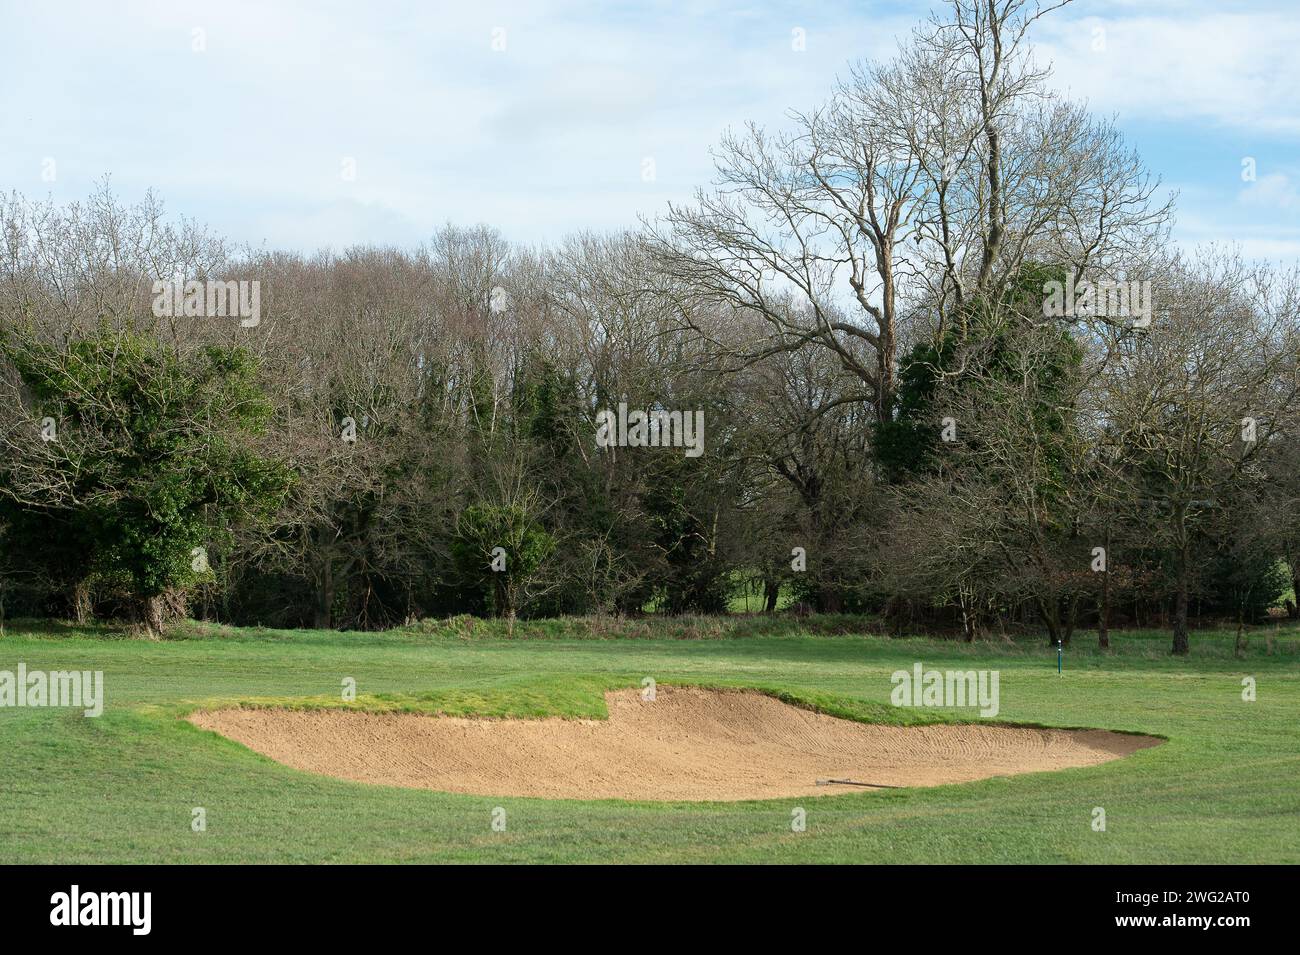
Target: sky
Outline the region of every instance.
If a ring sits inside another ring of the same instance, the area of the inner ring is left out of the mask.
[[[517,242],[554,242],[575,231],[630,228],[711,181],[711,148],[725,129],[751,121],[779,128],[788,109],[817,106],[853,60],[884,59],[933,6],[930,2],[768,2],[517,0],[294,2],[126,2],[122,0],[0,0],[0,190],[63,201],[85,198],[106,175],[123,200],[154,190],[172,214],[193,218],[241,244],[308,251],[362,244],[419,245],[445,223],[489,223]],[[1040,22],[1034,34],[1039,60],[1053,65],[1052,84],[1115,122],[1178,198],[1178,242],[1238,244],[1249,258],[1300,261],[1300,21],[1295,0],[1076,0]]]

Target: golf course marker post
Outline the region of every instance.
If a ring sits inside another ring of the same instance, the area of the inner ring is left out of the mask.
[[[1063,643],[1059,638],[1057,642],[1058,660],[1058,675],[1062,674]]]

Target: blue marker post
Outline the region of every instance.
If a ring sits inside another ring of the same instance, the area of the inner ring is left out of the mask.
[[[1058,675],[1061,675],[1062,671],[1062,665],[1063,643],[1059,639],[1057,644],[1058,654]]]

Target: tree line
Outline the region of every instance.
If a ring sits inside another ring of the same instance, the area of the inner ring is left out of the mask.
[[[1256,621],[1295,587],[1300,276],[1215,248],[1187,252],[1169,239],[1173,203],[1113,125],[1054,93],[1027,40],[1042,5],[956,0],[907,37],[891,62],[853,67],[828,101],[775,131],[749,126],[722,139],[713,185],[620,235],[581,234],[542,249],[512,245],[490,227],[444,227],[419,249],[360,247],[311,255],[237,247],[192,222],[170,219],[153,196],[129,205],[104,186],[85,201],[60,205],[11,194],[0,204],[0,612],[73,617],[128,616],[156,633],[180,615],[275,626],[380,628],[431,615],[721,613],[743,587],[774,612],[783,593],[807,611],[880,613],[896,629],[950,629],[966,637],[1028,627],[1067,643],[1078,627],[1166,624],[1183,654],[1196,615]],[[699,454],[659,439],[659,429],[700,421]],[[617,408],[634,411],[606,439]]]

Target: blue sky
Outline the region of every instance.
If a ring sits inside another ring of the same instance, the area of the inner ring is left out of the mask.
[[[750,120],[779,125],[786,109],[820,102],[851,59],[888,57],[899,35],[927,15],[929,2],[522,2],[93,2],[0,0],[0,188],[36,197],[81,198],[105,175],[127,200],[153,187],[173,213],[188,215],[241,242],[306,250],[362,243],[417,244],[444,223],[488,222],[516,241],[547,241],[580,229],[618,229],[657,212],[711,178],[710,147],[726,127]],[[1055,84],[1118,122],[1169,187],[1179,191],[1179,241],[1239,243],[1250,257],[1300,260],[1300,20],[1293,1],[1077,0],[1042,23],[1036,34],[1040,58],[1053,63]],[[1254,159],[1255,181],[1242,181],[1242,161]],[[792,49],[793,30],[804,30],[805,50]]]

